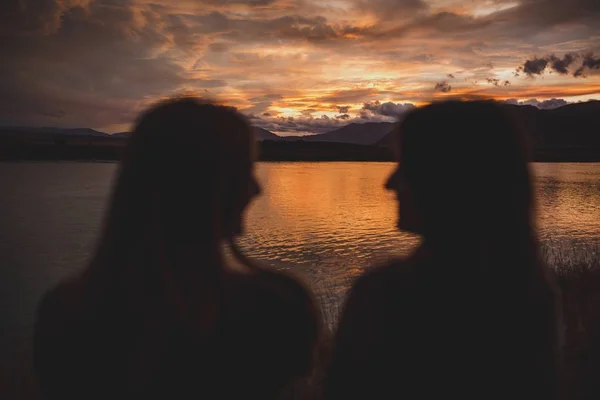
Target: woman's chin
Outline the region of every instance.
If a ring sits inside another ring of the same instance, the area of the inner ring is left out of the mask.
[[[412,223],[401,218],[398,220],[396,225],[399,230],[407,232],[416,234],[420,234],[421,233],[419,228],[417,224]]]
[[[237,237],[241,235],[245,232],[244,226],[241,222],[240,224],[236,224],[232,230],[232,237]]]
[[[226,240],[234,239],[243,234],[245,230],[244,229],[243,225],[239,224],[240,225],[236,224],[236,225],[230,228],[231,229],[226,229],[223,234],[223,239]]]
[[[406,230],[406,227],[403,221],[399,219],[398,218],[396,225],[396,226],[398,229],[403,231]]]

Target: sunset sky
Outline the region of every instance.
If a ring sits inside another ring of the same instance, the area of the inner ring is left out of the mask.
[[[231,0],[2,0],[0,7],[0,86],[2,93],[0,125],[90,127],[109,132],[128,131],[138,112],[158,99],[177,94],[198,94],[238,108],[255,124],[282,134],[320,133],[353,122],[390,120],[416,105],[447,97],[472,98],[484,97],[523,102],[547,108],[570,102],[600,99],[600,0]]]

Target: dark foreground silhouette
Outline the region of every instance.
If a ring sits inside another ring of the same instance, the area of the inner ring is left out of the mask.
[[[260,191],[253,175],[254,141],[250,127],[242,117],[229,109],[189,99],[167,101],[148,111],[140,120],[126,150],[98,248],[90,264],[81,274],[63,282],[45,296],[40,305],[35,334],[35,365],[42,393],[49,399],[174,398],[237,399],[248,398],[273,399],[290,380],[308,370],[319,329],[317,312],[307,291],[290,276],[254,267],[233,244],[232,239],[242,232],[242,214],[253,197]],[[236,269],[224,261],[222,241],[228,241],[240,264]]]
[[[396,398],[425,399],[455,398],[466,399],[556,399],[559,395],[560,343],[561,329],[558,297],[553,278],[539,259],[537,242],[533,226],[533,189],[525,152],[519,133],[501,108],[490,102],[432,104],[412,112],[398,130],[399,166],[385,185],[398,196],[400,207],[398,228],[423,235],[422,245],[410,257],[373,270],[359,279],[350,292],[335,339],[332,364],[325,385],[326,397],[331,399]]]

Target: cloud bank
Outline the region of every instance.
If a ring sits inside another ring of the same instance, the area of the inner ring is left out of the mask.
[[[0,6],[0,88],[6,100],[0,109],[0,124],[88,127],[112,131],[126,131],[141,110],[161,98],[181,94],[197,94],[233,106],[265,126],[281,132],[317,132],[354,121],[389,120],[405,113],[412,104],[419,105],[444,97],[487,98],[549,101],[556,97],[575,102],[595,97],[600,90],[600,2],[596,0],[500,0],[476,2],[468,0],[342,0],[324,3],[313,0],[171,0],[5,0]]]

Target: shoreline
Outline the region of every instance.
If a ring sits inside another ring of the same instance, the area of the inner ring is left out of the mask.
[[[295,158],[265,159],[259,158],[256,162],[267,163],[311,163],[315,162],[330,163],[358,162],[371,163],[395,163],[396,159],[376,159],[354,158],[306,158],[308,159]],[[0,163],[39,163],[43,162],[58,163],[100,163],[113,164],[121,162],[120,158],[109,159],[103,158],[14,158],[0,157]],[[536,159],[528,161],[528,163],[561,164],[596,164],[600,163],[600,157],[592,159],[588,158],[584,159]]]

